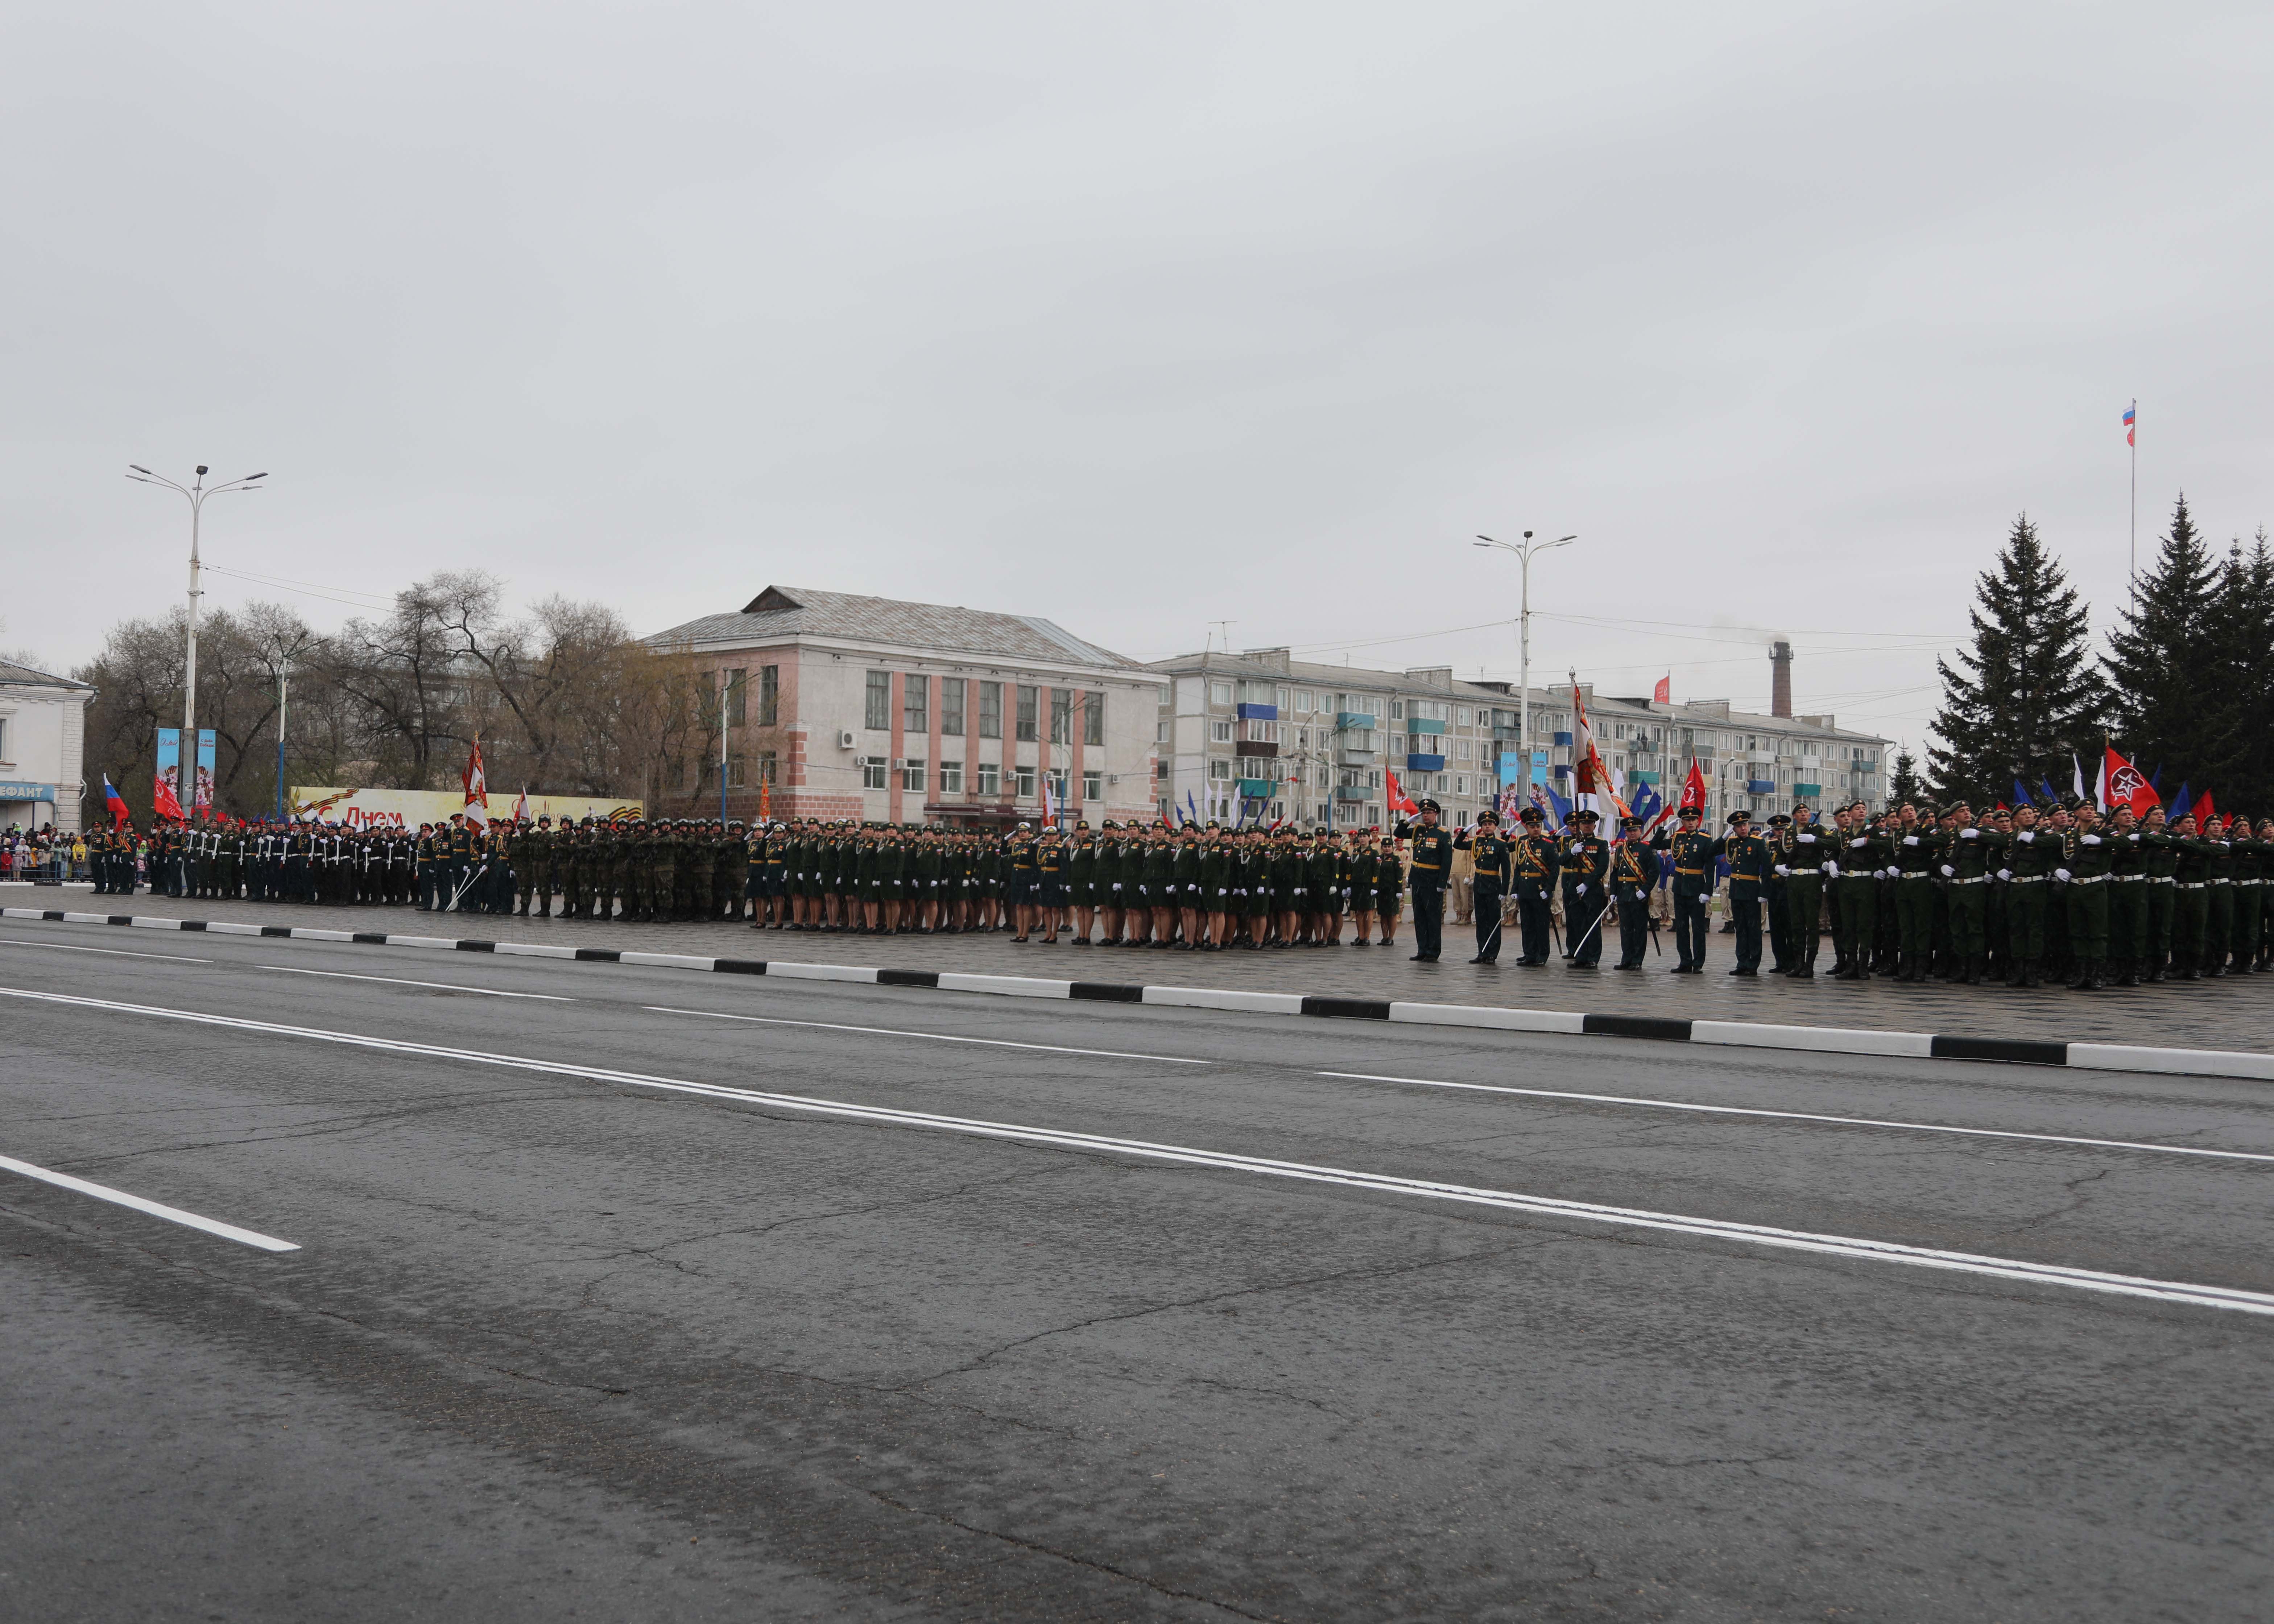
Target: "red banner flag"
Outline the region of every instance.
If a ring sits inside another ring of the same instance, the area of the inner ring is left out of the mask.
[[[1708,787],[1698,763],[1693,759],[1679,800],[1679,808],[1685,810],[1694,808],[1702,811],[1707,803]]]
[[[469,761],[463,775],[465,799],[464,814],[467,822],[476,827],[486,829],[488,819],[486,786],[478,734],[472,741]]]
[[[2212,794],[2207,791],[2194,801],[2191,810],[2197,821],[2199,831],[2206,834],[2211,831],[2218,816]]]
[[[1389,808],[1394,813],[1401,813],[1410,816],[1418,815],[1419,809],[1418,804],[1407,797],[1396,772],[1386,770]]]
[[[2104,782],[2104,806],[2108,809],[2127,805],[2137,816],[2144,816],[2149,809],[2162,804],[2158,794],[2135,766],[2112,748],[2105,746]]]
[[[177,822],[184,821],[184,814],[174,788],[162,771],[155,777],[154,783],[154,812],[156,816]]]
[[[1670,703],[1670,673],[1666,676],[1660,678],[1655,685],[1653,696],[1653,703]]]

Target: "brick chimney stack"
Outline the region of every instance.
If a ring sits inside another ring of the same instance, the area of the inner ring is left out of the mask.
[[[1770,654],[1773,667],[1772,716],[1788,718],[1794,714],[1791,681],[1792,648],[1788,642],[1780,640],[1772,643]]]

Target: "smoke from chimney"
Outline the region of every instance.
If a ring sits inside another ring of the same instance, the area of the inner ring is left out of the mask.
[[[1770,654],[1773,669],[1773,680],[1771,715],[1780,718],[1790,718],[1794,714],[1791,681],[1792,648],[1788,642],[1779,640],[1771,644]]]

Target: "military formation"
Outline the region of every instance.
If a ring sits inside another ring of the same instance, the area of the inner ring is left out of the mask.
[[[1513,935],[1517,966],[1595,969],[1615,933],[1618,970],[1638,971],[1663,950],[1648,904],[1662,880],[1673,897],[1674,974],[1705,973],[1712,901],[1724,880],[1733,975],[1814,978],[1829,935],[1832,979],[2081,989],[2220,977],[2274,968],[2274,820],[2198,820],[2073,804],[2052,808],[1841,808],[1826,823],[1804,803],[1757,828],[1743,811],[1710,834],[1695,808],[1653,832],[1631,816],[1607,840],[1590,809],[1552,833],[1533,808],[1508,833],[1490,812],[1472,829],[1445,829],[1433,801],[1390,831],[1120,823],[987,831],[809,818],[764,824],[699,820],[450,821],[409,828],[195,822],[89,834],[88,864],[98,894],[131,894],[141,881],[170,896],[635,921],[742,921],[757,929],[888,934],[1010,933],[1013,941],[1193,951],[1395,944],[1410,896],[1416,961],[1437,961],[1455,852],[1473,863],[1477,965],[1494,965]]]

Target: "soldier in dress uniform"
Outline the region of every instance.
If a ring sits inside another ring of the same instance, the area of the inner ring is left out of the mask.
[[[1598,966],[1602,948],[1601,926],[1608,902],[1606,889],[1610,866],[1610,846],[1595,834],[1600,817],[1593,809],[1582,808],[1571,815],[1570,830],[1563,839],[1560,862],[1564,914],[1567,961],[1570,968],[1593,969]]]
[[[1630,814],[1621,818],[1621,838],[1613,853],[1609,888],[1618,911],[1622,952],[1616,969],[1640,970],[1650,943],[1649,907],[1651,892],[1659,881],[1659,857],[1642,835],[1643,818]]]
[[[1547,962],[1551,944],[1554,898],[1561,861],[1559,841],[1544,831],[1544,815],[1537,807],[1525,807],[1517,814],[1522,831],[1511,846],[1512,886],[1517,910],[1521,954],[1517,963],[1523,967],[1537,967]]]
[[[1411,956],[1413,961],[1434,963],[1441,958],[1444,899],[1451,871],[1453,847],[1451,836],[1438,825],[1442,808],[1434,799],[1419,801],[1417,820],[1398,823],[1394,831],[1397,838],[1412,840],[1409,865],[1413,905],[1416,953]]]
[[[1496,963],[1502,944],[1503,900],[1515,878],[1512,845],[1500,835],[1498,813],[1487,809],[1480,814],[1475,833],[1463,832],[1455,841],[1456,850],[1470,853],[1472,861],[1472,906],[1477,952],[1471,963],[1487,965]]]
[[[1668,858],[1673,871],[1671,884],[1677,962],[1670,974],[1702,974],[1708,932],[1708,908],[1716,883],[1715,861],[1719,843],[1702,831],[1703,807],[1682,806],[1677,815],[1678,829],[1670,832],[1662,830],[1652,844]],[[1758,955],[1758,929],[1756,925],[1755,949]]]

